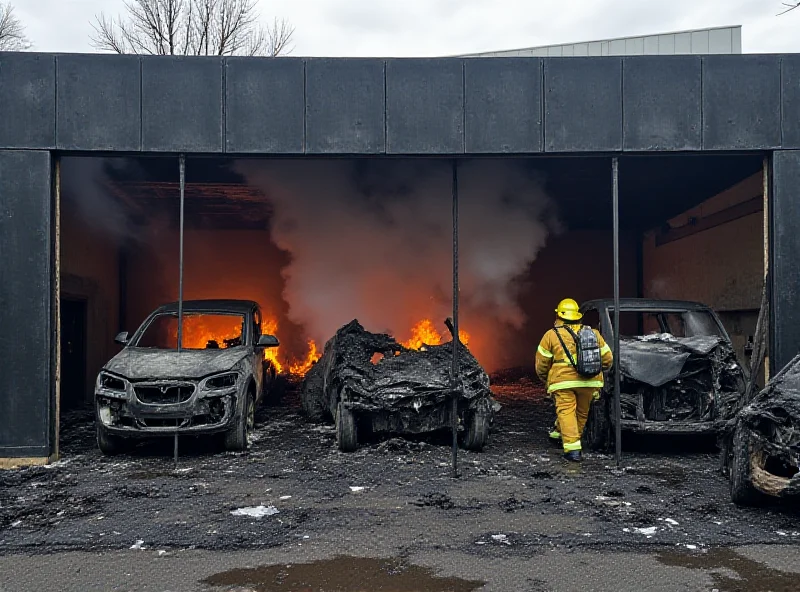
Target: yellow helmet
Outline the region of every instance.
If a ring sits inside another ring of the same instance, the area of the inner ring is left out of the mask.
[[[561,320],[572,321],[577,321],[581,319],[583,315],[579,311],[579,305],[575,300],[568,298],[561,301],[555,311]]]

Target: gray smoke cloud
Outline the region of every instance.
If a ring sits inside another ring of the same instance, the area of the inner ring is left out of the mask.
[[[407,159],[378,161],[334,160],[282,160],[238,161],[234,168],[268,197],[274,208],[271,234],[278,247],[291,253],[291,262],[283,270],[290,320],[305,327],[310,337],[323,344],[343,324],[357,317],[369,330],[390,332],[400,339],[407,339],[412,325],[427,317],[444,333],[442,322],[452,311],[452,280],[451,165],[445,161]],[[551,233],[561,231],[553,203],[544,191],[543,180],[522,161],[490,160],[465,161],[459,168],[460,295],[463,328],[475,338],[469,344],[484,365],[493,367],[500,334],[507,328],[520,328],[526,318],[516,299],[513,282],[537,256]]]
[[[129,159],[103,158],[63,157],[61,161],[61,193],[64,203],[75,210],[86,224],[110,237],[117,239],[135,238],[135,235],[129,225],[128,214],[120,203],[110,196],[108,170],[124,171],[135,165]]]

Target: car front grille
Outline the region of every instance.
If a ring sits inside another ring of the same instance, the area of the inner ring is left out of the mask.
[[[173,384],[171,385],[159,385],[135,386],[134,389],[137,399],[144,404],[151,404],[160,405],[177,404],[185,402],[189,400],[193,394],[195,389],[194,385],[186,384]]]

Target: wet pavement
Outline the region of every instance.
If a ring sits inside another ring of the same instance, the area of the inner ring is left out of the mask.
[[[485,582],[470,582],[462,579],[438,577],[433,574],[431,569],[411,565],[400,559],[379,559],[340,556],[330,559],[307,563],[234,569],[207,577],[202,583],[215,587],[241,587],[257,592],[318,590],[384,590],[394,592],[469,592],[480,589]]]
[[[103,457],[95,448],[91,416],[76,414],[63,418],[62,461],[52,466],[0,472],[0,590],[40,590],[49,565],[77,566],[83,576],[62,569],[63,589],[82,589],[102,572],[79,567],[111,561],[108,589],[131,590],[492,590],[621,589],[650,582],[649,589],[722,590],[794,590],[800,560],[800,512],[780,506],[757,509],[739,509],[730,502],[727,481],[719,475],[713,441],[629,441],[621,470],[611,455],[588,453],[582,466],[567,464],[546,439],[553,412],[539,389],[524,381],[494,387],[501,405],[490,443],[483,453],[459,451],[461,477],[451,478],[449,436],[408,440],[394,438],[368,442],[352,455],[337,452],[332,426],[309,423],[302,415],[296,394],[289,390],[281,403],[261,408],[253,447],[245,453],[218,453],[210,443],[182,442],[178,467],[172,463],[172,441],[140,446],[127,456]],[[795,558],[780,565],[768,564],[773,551],[750,556],[746,550],[765,548]],[[599,578],[593,587],[581,587],[576,576]],[[648,572],[670,574],[670,581],[653,580]],[[346,578],[354,572],[362,574],[355,584]],[[613,578],[625,569],[624,586]]]

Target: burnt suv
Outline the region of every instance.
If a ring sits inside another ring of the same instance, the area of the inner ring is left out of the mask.
[[[729,337],[716,313],[707,306],[696,302],[640,299],[620,299],[620,352],[614,352],[619,361],[621,389],[621,430],[628,432],[675,434],[715,434],[734,413],[745,388],[745,374],[737,359]],[[582,440],[591,448],[603,448],[609,444],[614,425],[613,403],[613,370],[606,380],[600,401],[592,408]],[[609,299],[585,302],[581,307],[585,322],[599,329],[606,341],[613,347],[613,327],[614,301]]]
[[[178,434],[195,436],[222,434],[227,450],[247,449],[254,422],[255,408],[275,382],[276,368],[265,357],[265,349],[279,346],[276,336],[261,334],[262,314],[257,302],[237,300],[198,300],[183,302],[182,347],[178,352],[178,303],[163,305],[149,315],[131,338],[126,332],[118,334],[115,341],[125,347],[105,365],[97,377],[95,395],[97,444],[104,454],[113,454],[121,451],[131,438],[145,438]]]

